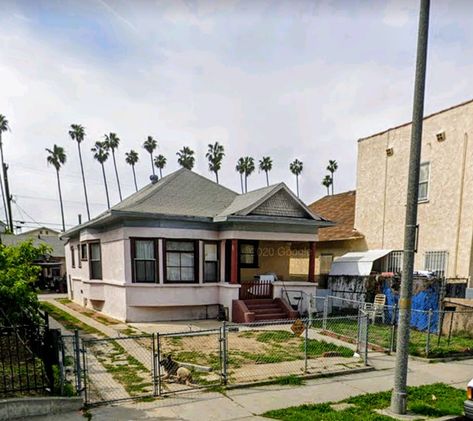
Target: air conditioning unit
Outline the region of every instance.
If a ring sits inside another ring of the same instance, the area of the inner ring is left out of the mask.
[[[438,132],[436,135],[437,140],[438,142],[442,142],[446,140],[446,135],[445,131],[441,131],[443,132]]]
[[[392,147],[386,149],[386,154],[388,157],[393,155],[394,152]]]

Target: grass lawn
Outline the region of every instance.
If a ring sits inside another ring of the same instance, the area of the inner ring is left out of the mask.
[[[301,406],[267,412],[262,416],[287,421],[307,421],[311,420],[330,421],[384,421],[393,420],[393,418],[376,413],[375,410],[387,408],[390,404],[391,392],[387,391],[353,397],[337,403],[350,404],[348,408],[337,411],[333,408],[334,402],[328,403]],[[447,385],[438,383],[436,384],[409,388],[408,411],[418,415],[420,419],[427,417],[439,417],[449,415],[461,415],[463,411],[463,403],[465,399],[465,392]]]
[[[448,339],[444,334],[438,343],[438,336],[434,334],[430,334],[430,347],[429,358],[437,358],[461,354],[473,354],[473,338],[466,334],[460,335],[452,335],[450,343],[448,345]],[[380,324],[371,324],[369,328],[368,340],[372,344],[377,345],[387,350],[390,348],[391,334],[392,326]],[[332,322],[329,318],[326,330],[355,340],[357,333],[357,320],[336,319]],[[411,329],[410,336],[409,351],[410,355],[425,357],[426,351],[427,333]],[[314,327],[318,328],[322,328],[322,322],[318,321],[314,323]]]
[[[48,302],[42,302],[41,307],[44,311],[48,312],[48,314],[62,325],[68,330],[72,331],[76,329],[84,333],[104,337],[105,335],[101,332],[93,327],[86,324],[76,318],[68,313],[60,309],[52,304]]]

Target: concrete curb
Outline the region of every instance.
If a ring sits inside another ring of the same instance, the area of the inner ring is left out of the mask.
[[[29,418],[35,416],[47,415],[68,412],[77,411],[83,407],[83,401],[81,397],[24,397],[22,398],[13,398],[0,400],[0,421],[3,421],[20,418]]]

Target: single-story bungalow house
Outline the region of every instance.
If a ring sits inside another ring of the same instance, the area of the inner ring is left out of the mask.
[[[289,317],[294,317],[293,309],[281,298],[283,288],[288,287],[315,292],[314,275],[315,244],[318,228],[333,225],[329,221],[315,214],[282,183],[240,194],[186,169],[181,169],[148,185],[95,218],[65,232],[62,237],[67,239],[66,256],[70,298],[81,305],[95,309],[123,321],[151,321],[214,318],[223,314],[236,321],[245,321]],[[304,243],[310,251],[309,269],[304,280],[291,281],[290,265],[291,244]]]

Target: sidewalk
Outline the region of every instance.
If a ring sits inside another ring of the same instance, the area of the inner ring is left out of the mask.
[[[303,386],[281,386],[277,385],[229,390],[225,394],[196,392],[145,403],[136,403],[130,402],[119,405],[94,408],[90,410],[93,421],[103,421],[112,419],[118,421],[147,419],[145,420],[218,421],[254,421],[266,419],[258,415],[270,410],[311,403],[320,403],[328,401],[336,401],[360,394],[389,390],[393,386],[394,357],[372,353],[370,363],[378,370],[370,372],[310,380]],[[414,386],[424,384],[440,382],[464,389],[473,375],[473,360],[431,364],[410,360],[409,365],[409,384]],[[47,417],[39,417],[34,421],[84,421],[83,415],[74,413]]]

